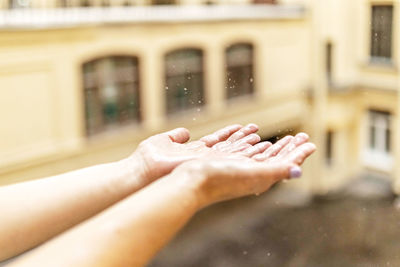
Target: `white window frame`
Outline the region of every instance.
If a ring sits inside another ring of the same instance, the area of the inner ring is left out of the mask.
[[[391,114],[389,113],[380,112],[375,110],[369,110],[367,116],[367,121],[365,129],[366,133],[366,137],[364,147],[363,156],[364,164],[368,167],[384,171],[391,171],[393,167],[393,157],[390,151],[391,149],[388,151],[386,147],[387,138],[386,131],[388,130],[392,133],[391,124]],[[371,127],[374,127],[374,138],[375,142],[373,148],[371,145]],[[391,140],[389,140],[389,144],[392,144]],[[391,138],[391,135],[388,137]]]

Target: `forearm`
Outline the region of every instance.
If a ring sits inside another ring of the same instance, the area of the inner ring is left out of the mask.
[[[124,161],[100,165],[44,179],[4,187],[0,188],[0,211],[1,215],[0,226],[0,260],[16,255],[43,242],[99,212],[144,186],[148,182],[141,179],[139,173],[135,173],[135,168],[139,172],[139,166],[135,167],[135,163]]]
[[[192,183],[188,184],[187,173],[179,172],[174,172],[109,208],[92,219],[74,228],[39,248],[33,251],[16,263],[15,266],[30,266],[34,263],[41,266],[144,266],[162,246],[166,244],[174,235],[191,217],[198,209],[197,195]]]

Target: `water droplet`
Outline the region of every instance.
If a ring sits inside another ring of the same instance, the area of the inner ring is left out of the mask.
[[[267,254],[268,257],[272,255],[271,254],[269,251]]]
[[[169,88],[170,87],[166,86],[165,89],[168,90]]]
[[[196,118],[193,118],[193,121],[196,121]]]
[[[253,78],[250,78],[250,83],[253,83],[254,79],[253,81]]]
[[[201,110],[202,109],[198,108],[197,111],[200,112]]]
[[[185,86],[184,91],[187,91],[187,88]]]
[[[243,251],[243,255],[247,255],[248,252],[247,251]]]
[[[199,100],[198,103],[201,104],[202,102],[203,101]]]

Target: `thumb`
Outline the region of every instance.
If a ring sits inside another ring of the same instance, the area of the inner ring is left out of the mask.
[[[190,138],[190,131],[185,128],[177,128],[175,129],[174,129],[165,133],[171,140],[171,141],[183,144],[183,143],[187,142]]]

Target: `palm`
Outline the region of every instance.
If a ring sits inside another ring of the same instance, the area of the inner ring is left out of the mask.
[[[255,154],[250,157],[238,154],[230,157],[221,157],[209,158],[201,161],[202,167],[205,171],[205,180],[201,182],[202,186],[203,201],[204,205],[224,200],[251,194],[257,194],[268,190],[270,186],[278,181],[292,177],[299,177],[301,170],[299,166],[303,163],[305,159],[315,151],[315,145],[308,142],[308,135],[300,133],[294,137],[289,136],[284,138],[275,144],[270,146],[264,151]]]
[[[225,157],[234,154],[243,156],[250,149],[256,147],[258,152],[266,149],[269,144],[265,143],[254,145],[260,141],[260,137],[254,133],[258,130],[257,126],[251,124],[244,127],[237,125],[228,126],[212,134],[205,136],[198,141],[187,142],[189,138],[189,132],[185,129],[179,128],[166,133],[160,134],[149,138],[142,142],[139,147],[137,152],[143,160],[146,175],[149,180],[154,180],[170,172],[178,165],[183,162],[194,159],[210,157]],[[247,153],[249,158],[253,153]]]

